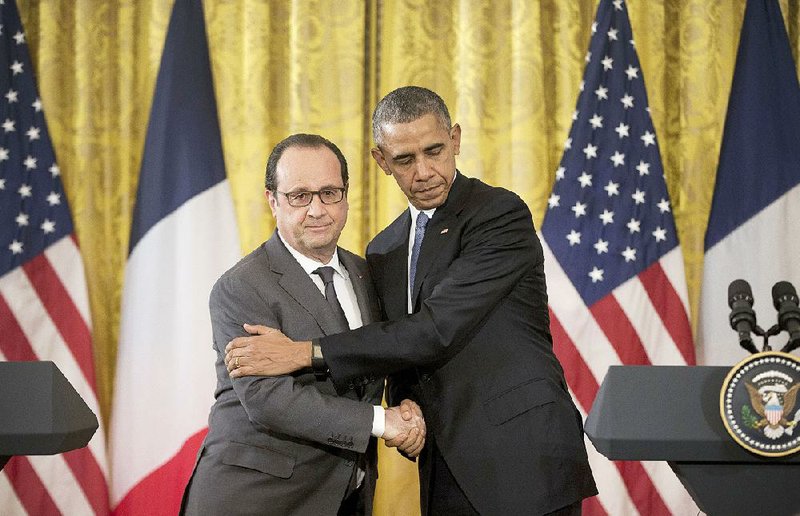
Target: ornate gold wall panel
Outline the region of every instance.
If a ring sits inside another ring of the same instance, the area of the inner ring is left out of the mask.
[[[207,0],[205,10],[226,161],[245,253],[267,238],[274,225],[263,198],[263,177],[267,154],[275,143],[292,132],[319,132],[340,145],[351,168],[350,217],[341,244],[360,253],[368,240],[407,205],[392,179],[380,172],[368,156],[370,114],[378,97],[409,82],[433,88],[444,97],[463,130],[460,170],[514,190],[528,202],[539,226],[571,121],[596,5],[596,1],[528,0]],[[18,0],[31,49],[44,107],[86,263],[93,320],[95,352],[103,416],[108,422],[119,322],[119,307],[131,218],[149,110],[172,2],[161,0]],[[627,2],[685,258],[692,314],[696,315],[702,267],[703,243],[745,1],[633,0]],[[384,454],[377,508],[380,514],[413,514],[417,503],[413,464],[393,454]],[[800,39],[800,10],[796,1],[781,1],[795,57]]]

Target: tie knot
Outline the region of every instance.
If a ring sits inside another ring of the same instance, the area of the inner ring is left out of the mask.
[[[429,218],[424,212],[420,212],[417,217],[415,226],[417,231],[425,230],[424,229],[430,219]]]
[[[322,279],[324,284],[330,284],[333,280],[333,276],[335,271],[333,267],[329,266],[320,267],[313,271],[313,273],[319,275]]]

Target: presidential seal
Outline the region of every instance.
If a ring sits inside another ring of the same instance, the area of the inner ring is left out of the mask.
[[[771,351],[753,354],[732,368],[723,383],[720,395],[720,409],[723,422],[727,431],[740,446],[758,455],[770,457],[784,456],[797,452],[800,448],[800,406],[796,403],[800,386],[800,360],[791,354]]]

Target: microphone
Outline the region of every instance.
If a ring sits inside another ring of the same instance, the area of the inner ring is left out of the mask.
[[[798,305],[798,295],[793,285],[786,281],[780,281],[773,286],[772,291],[773,304],[778,313],[778,324],[781,330],[786,330],[789,334],[789,340],[781,351],[789,352],[800,346],[800,308]]]
[[[729,306],[732,310],[729,317],[730,324],[733,329],[738,332],[740,345],[745,349],[753,353],[759,353],[752,339],[751,334],[757,326],[755,313],[752,307],[754,302],[751,288],[748,282],[742,279],[737,279],[730,283],[728,290],[728,302]]]

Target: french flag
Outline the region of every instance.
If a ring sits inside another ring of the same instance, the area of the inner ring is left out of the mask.
[[[759,326],[766,329],[778,322],[772,305],[771,288],[777,281],[788,281],[800,287],[800,236],[797,225],[800,221],[800,87],[778,0],[748,0],[729,102],[711,212],[705,239],[705,258],[698,333],[698,361],[703,364],[730,366],[745,358],[749,353],[741,348],[728,320],[727,287],[734,279],[744,279],[751,284]],[[788,339],[784,334],[769,340],[773,349],[780,349]],[[759,339],[754,341],[761,350]]]
[[[207,297],[215,280],[239,259],[241,253],[229,183],[226,178],[201,0],[176,0],[172,12],[152,106],[137,193],[125,278],[110,441],[112,469],[112,505],[115,514],[176,514],[199,447],[207,430],[207,419],[216,383]]]

